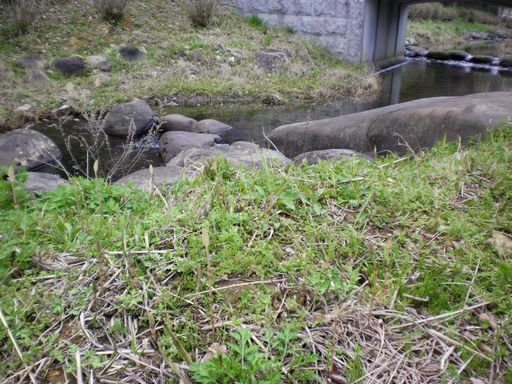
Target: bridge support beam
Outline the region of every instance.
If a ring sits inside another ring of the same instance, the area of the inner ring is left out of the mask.
[[[407,4],[397,1],[389,0],[366,0],[364,26],[362,59],[366,62],[372,62],[379,66],[388,66],[394,62],[403,59],[404,47],[404,43],[406,35],[408,12],[408,8]]]

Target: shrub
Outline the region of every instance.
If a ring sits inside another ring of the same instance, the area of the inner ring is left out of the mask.
[[[98,12],[103,19],[111,23],[116,23],[120,21],[124,16],[126,12],[128,4],[128,0],[94,0],[95,6]]]
[[[5,14],[8,21],[6,29],[7,29],[8,34],[15,36],[26,33],[31,25],[33,24],[35,16],[39,8],[39,2],[36,0],[4,0],[6,13]]]
[[[216,10],[218,6],[218,0],[185,0],[185,5],[187,13],[193,25],[199,27],[207,27],[211,22]]]
[[[455,19],[458,17],[458,13],[457,9],[453,7],[447,6],[437,3],[428,3],[424,4],[418,4],[414,5],[409,8],[409,15],[410,19],[415,20],[433,20],[450,21]]]

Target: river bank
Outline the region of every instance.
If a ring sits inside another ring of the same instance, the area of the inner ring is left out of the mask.
[[[363,66],[342,62],[324,49],[293,35],[293,30],[269,28],[256,18],[245,19],[225,8],[220,8],[209,28],[197,28],[192,26],[182,5],[168,1],[152,0],[148,2],[133,2],[127,16],[117,25],[113,26],[101,20],[88,2],[66,1],[48,5],[34,21],[29,33],[6,39],[0,45],[1,76],[0,101],[0,126],[8,129],[21,126],[25,121],[36,119],[62,107],[82,113],[101,110],[134,98],[156,99],[156,104],[189,105],[208,103],[220,104],[232,101],[270,105],[295,102],[331,100],[343,97],[363,99],[373,97],[379,90],[379,79]],[[83,69],[71,76],[60,73],[55,64],[54,59],[80,56],[84,60],[76,64]]]
[[[432,150],[400,158],[391,156],[370,161],[356,157],[313,165],[240,170],[221,160],[211,163],[200,176],[151,193],[95,180],[77,179],[33,201],[21,189],[23,173],[14,184],[0,179],[0,279],[3,291],[0,303],[3,325],[0,329],[0,379],[6,383],[19,383],[31,375],[36,382],[90,381],[165,382],[176,380],[201,383],[222,382],[222,378],[249,383],[261,378],[271,383],[316,382],[341,378],[362,382],[402,380],[406,382],[478,381],[495,383],[510,380],[511,243],[512,217],[509,192],[512,187],[512,133],[510,125],[497,129],[481,142],[462,150],[457,143],[439,145]]]

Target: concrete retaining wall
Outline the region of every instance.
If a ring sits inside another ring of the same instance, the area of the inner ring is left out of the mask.
[[[360,63],[362,56],[362,51],[364,22],[365,0],[321,0],[317,1],[301,0],[227,0],[228,4],[234,7],[245,16],[258,15],[267,25],[286,27],[292,27],[296,33],[314,40],[338,54],[341,58]]]

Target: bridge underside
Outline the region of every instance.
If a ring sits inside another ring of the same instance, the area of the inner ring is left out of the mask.
[[[446,3],[455,2],[452,0],[366,0],[365,10],[363,40],[361,60],[367,62],[372,62],[380,66],[386,66],[392,64],[400,58],[403,58],[408,16],[408,6],[415,3],[436,2],[442,2]],[[487,4],[507,5],[511,5],[511,0],[488,0]],[[478,0],[459,0],[458,3],[465,2],[478,2]]]

